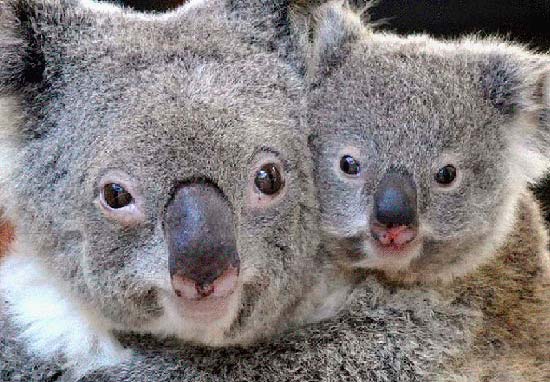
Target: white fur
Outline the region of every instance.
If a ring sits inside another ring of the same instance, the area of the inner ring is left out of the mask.
[[[49,360],[59,355],[63,356],[67,367],[77,376],[98,368],[115,365],[128,358],[130,353],[121,347],[110,333],[108,325],[100,320],[87,308],[73,301],[67,288],[55,282],[52,274],[41,260],[29,254],[28,247],[19,242],[14,244],[14,249],[6,258],[0,269],[0,290],[8,304],[8,309],[15,325],[21,329],[20,336],[31,352],[38,357]]]
[[[81,0],[80,3],[84,8],[94,12],[105,14],[120,14],[124,13],[126,17],[129,17],[144,21],[165,20],[201,6],[209,0],[191,0],[174,10],[158,14],[152,13],[146,13],[134,11],[128,11],[121,7],[107,2],[92,0]]]

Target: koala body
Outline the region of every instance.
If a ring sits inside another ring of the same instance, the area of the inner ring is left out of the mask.
[[[481,326],[474,322],[469,326],[475,340],[449,363],[451,377],[464,376],[465,380],[548,380],[550,361],[546,350],[550,341],[548,311],[550,304],[547,241],[538,206],[532,202],[528,189],[529,183],[539,179],[549,167],[550,59],[496,40],[469,38],[457,41],[438,41],[426,36],[399,37],[391,34],[375,33],[362,25],[359,17],[336,2],[320,8],[309,58],[308,124],[314,135],[310,140],[315,156],[315,173],[321,213],[322,242],[329,255],[345,268],[369,269],[384,285],[432,290],[442,302],[452,299],[476,306],[481,318]],[[525,231],[523,219],[532,219],[531,229]]]
[[[341,288],[328,307],[324,299],[332,284],[321,281],[331,268],[318,257],[317,212],[311,176],[311,160],[302,126],[302,81],[280,57],[282,49],[274,45],[271,15],[244,23],[240,8],[224,1],[192,1],[170,14],[153,16],[129,12],[110,5],[59,0],[12,0],[0,3],[0,91],[11,117],[3,121],[1,191],[6,218],[15,225],[15,242],[0,268],[3,331],[2,370],[15,371],[10,380],[35,378],[17,374],[18,366],[53,360],[44,370],[60,370],[67,380],[94,369],[121,362],[129,356],[114,337],[112,331],[145,333],[209,345],[247,344],[304,320],[330,314],[346,297]]]
[[[403,167],[422,164],[438,149],[437,138],[446,133],[458,137],[448,119],[439,116],[438,111],[455,111],[454,123],[482,116],[496,118],[505,125],[517,140],[502,139],[488,120],[483,125],[487,130],[476,131],[476,123],[463,128],[464,139],[471,137],[487,150],[499,142],[505,155],[477,153],[481,174],[489,163],[496,166],[493,187],[496,176],[515,170],[511,179],[516,188],[500,191],[513,199],[506,214],[505,227],[499,227],[497,234],[485,226],[484,231],[491,245],[478,248],[479,260],[466,269],[461,262],[456,273],[422,277],[412,271],[409,279],[402,264],[391,268],[375,267],[355,296],[349,308],[338,317],[279,336],[273,342],[244,349],[208,349],[191,347],[180,342],[159,341],[152,337],[127,335],[119,339],[124,346],[135,349],[133,356],[117,365],[87,374],[81,381],[198,380],[265,381],[419,381],[547,381],[550,375],[548,354],[549,332],[548,238],[541,220],[539,207],[526,190],[527,179],[535,178],[544,164],[545,109],[538,105],[544,87],[517,86],[524,98],[508,111],[530,124],[510,123],[508,114],[499,114],[513,92],[489,92],[487,103],[476,99],[486,95],[473,82],[467,85],[452,79],[451,73],[462,67],[460,79],[480,79],[474,75],[466,75],[470,67],[445,56],[451,54],[469,56],[473,48],[481,55],[494,50],[494,42],[440,43],[427,38],[403,39],[392,36],[374,36],[381,44],[369,46],[373,55],[357,55],[363,59],[372,58],[380,76],[371,80],[372,89],[379,89],[380,94],[376,96],[358,87],[358,78],[336,77],[333,88],[350,86],[350,90],[336,93],[350,98],[372,98],[377,105],[371,109],[364,99],[360,107],[333,96],[332,103],[322,104],[323,80],[331,80],[344,60],[318,60],[312,64],[336,65],[321,77],[310,76],[314,84],[309,101],[309,121],[315,121],[315,113],[322,113],[328,131],[335,131],[334,135],[324,136],[319,125],[310,142],[315,150],[342,141],[338,138],[356,134],[355,139],[374,140],[370,158],[390,169],[389,160],[406,156],[398,163]],[[391,89],[404,90],[404,84],[413,89],[430,88],[421,94],[441,94],[441,101],[454,98],[444,96],[445,84],[459,87],[457,100],[463,103],[433,107],[436,97],[425,102],[426,114],[432,117],[430,129],[422,128],[413,115],[423,108],[401,103],[401,114],[395,113],[382,95],[392,94]],[[337,247],[334,236],[325,236],[324,246],[344,269],[365,267],[366,262],[359,257],[370,253],[354,253],[340,240]],[[379,120],[387,123],[385,130],[374,129],[371,137],[363,130],[375,117],[353,122],[354,112],[385,112],[390,113]],[[396,58],[387,53],[393,49],[400,50],[420,41],[426,44],[423,50],[416,46],[397,56],[410,64],[399,76],[409,79],[402,83],[392,76]],[[508,73],[518,74],[516,65],[510,73],[500,67],[501,61],[497,60],[498,76],[491,81],[491,70],[483,78],[503,91],[509,83]],[[333,178],[326,176],[325,167],[317,162],[318,193],[329,192]],[[430,87],[440,79],[423,67],[432,56],[437,57],[440,70],[442,89]],[[380,150],[381,142],[392,142],[392,138],[401,143],[404,149]],[[525,52],[511,48],[504,58],[513,60],[527,57]],[[410,122],[412,127],[407,134],[390,116]],[[332,21],[330,33],[347,32]],[[329,51],[338,55],[349,53],[345,46]],[[526,164],[517,160],[521,153],[531,152]],[[357,65],[358,73],[369,74],[368,65]],[[527,141],[524,134],[541,134],[540,139]],[[504,167],[498,168],[489,155],[496,155]],[[431,272],[451,269],[443,262]],[[398,188],[400,177],[385,183]],[[406,144],[408,139],[414,139],[416,151]],[[351,108],[346,113],[336,114],[339,108]],[[438,124],[446,124],[443,130],[431,129]],[[475,189],[475,181],[461,180]],[[374,170],[364,173],[384,177]],[[491,223],[503,222],[501,214]],[[332,158],[326,153],[317,160]],[[415,141],[424,134],[426,141]],[[362,167],[368,162],[360,156]],[[486,195],[495,190],[487,186]],[[329,214],[324,203],[322,213]],[[526,167],[536,173],[523,172]],[[415,70],[420,70],[422,75],[415,76]],[[498,50],[510,48],[503,44]],[[337,155],[336,168],[341,164]],[[392,79],[402,86],[392,85]],[[539,63],[536,56],[531,63]],[[475,141],[467,141],[470,148]]]

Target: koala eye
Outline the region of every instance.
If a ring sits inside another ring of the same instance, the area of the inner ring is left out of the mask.
[[[144,198],[140,190],[136,181],[122,171],[116,170],[111,170],[99,180],[98,185],[99,196],[96,198],[95,202],[105,217],[124,226],[132,226],[144,222],[146,218],[144,207]]]
[[[345,173],[349,175],[358,175],[360,171],[360,163],[351,156],[350,155],[346,155],[341,158],[340,163],[340,169]]]
[[[117,183],[108,183],[104,185],[102,195],[105,201],[108,206],[114,209],[119,209],[127,206],[133,202],[133,198],[131,194],[121,185]]]
[[[441,185],[446,186],[450,185],[456,178],[457,174],[457,170],[453,165],[449,164],[445,166],[441,168],[440,168],[434,176],[434,178],[437,183]]]
[[[257,189],[262,193],[268,195],[273,195],[279,192],[284,186],[284,181],[278,168],[275,163],[266,163],[256,172],[255,176],[254,183]]]

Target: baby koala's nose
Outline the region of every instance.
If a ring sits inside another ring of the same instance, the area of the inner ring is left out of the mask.
[[[374,216],[377,223],[388,227],[401,226],[411,226],[416,224],[417,220],[417,196],[415,184],[411,176],[394,172],[390,172],[384,176],[377,187],[374,197]]]
[[[219,189],[213,185],[192,183],[183,186],[178,189],[173,199],[167,207],[164,222],[164,230],[169,252],[169,269],[174,292],[178,297],[189,300],[196,300],[208,297],[224,297],[231,293],[236,287],[240,265],[240,259],[237,251],[233,218],[231,207]]]
[[[381,180],[376,190],[374,197],[374,204],[373,217],[371,220],[371,231],[374,237],[382,246],[400,248],[405,245],[414,240],[417,235],[417,196],[415,183],[409,175],[394,172],[390,172]]]

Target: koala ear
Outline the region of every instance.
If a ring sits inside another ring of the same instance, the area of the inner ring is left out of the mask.
[[[512,120],[512,125],[506,125],[504,133],[508,135],[516,157],[513,161],[519,164],[521,173],[526,175],[529,181],[533,181],[541,177],[550,167],[550,60],[542,56],[533,55],[522,52],[513,52],[513,54],[491,56],[488,61],[483,63],[482,77],[481,79],[483,92],[486,99],[492,103],[494,107]]]
[[[517,55],[492,55],[488,57],[488,60],[482,63],[482,74],[481,79],[484,96],[499,110],[503,113],[511,115],[520,111],[526,111],[533,108],[541,108],[547,97],[544,92],[546,78],[549,73],[548,63],[539,57],[525,54]]]
[[[47,88],[49,79],[58,73],[63,55],[63,47],[72,32],[77,28],[84,28],[86,21],[83,15],[76,11],[76,0],[5,0],[0,3],[0,93],[32,93]]]
[[[362,23],[360,14],[352,11],[347,2],[343,1],[332,1],[319,7],[314,16],[313,39],[314,39],[309,57],[310,62],[308,70],[310,75],[314,78],[326,75],[345,58],[348,53],[352,43],[360,38],[361,35],[365,33],[366,29]]]

